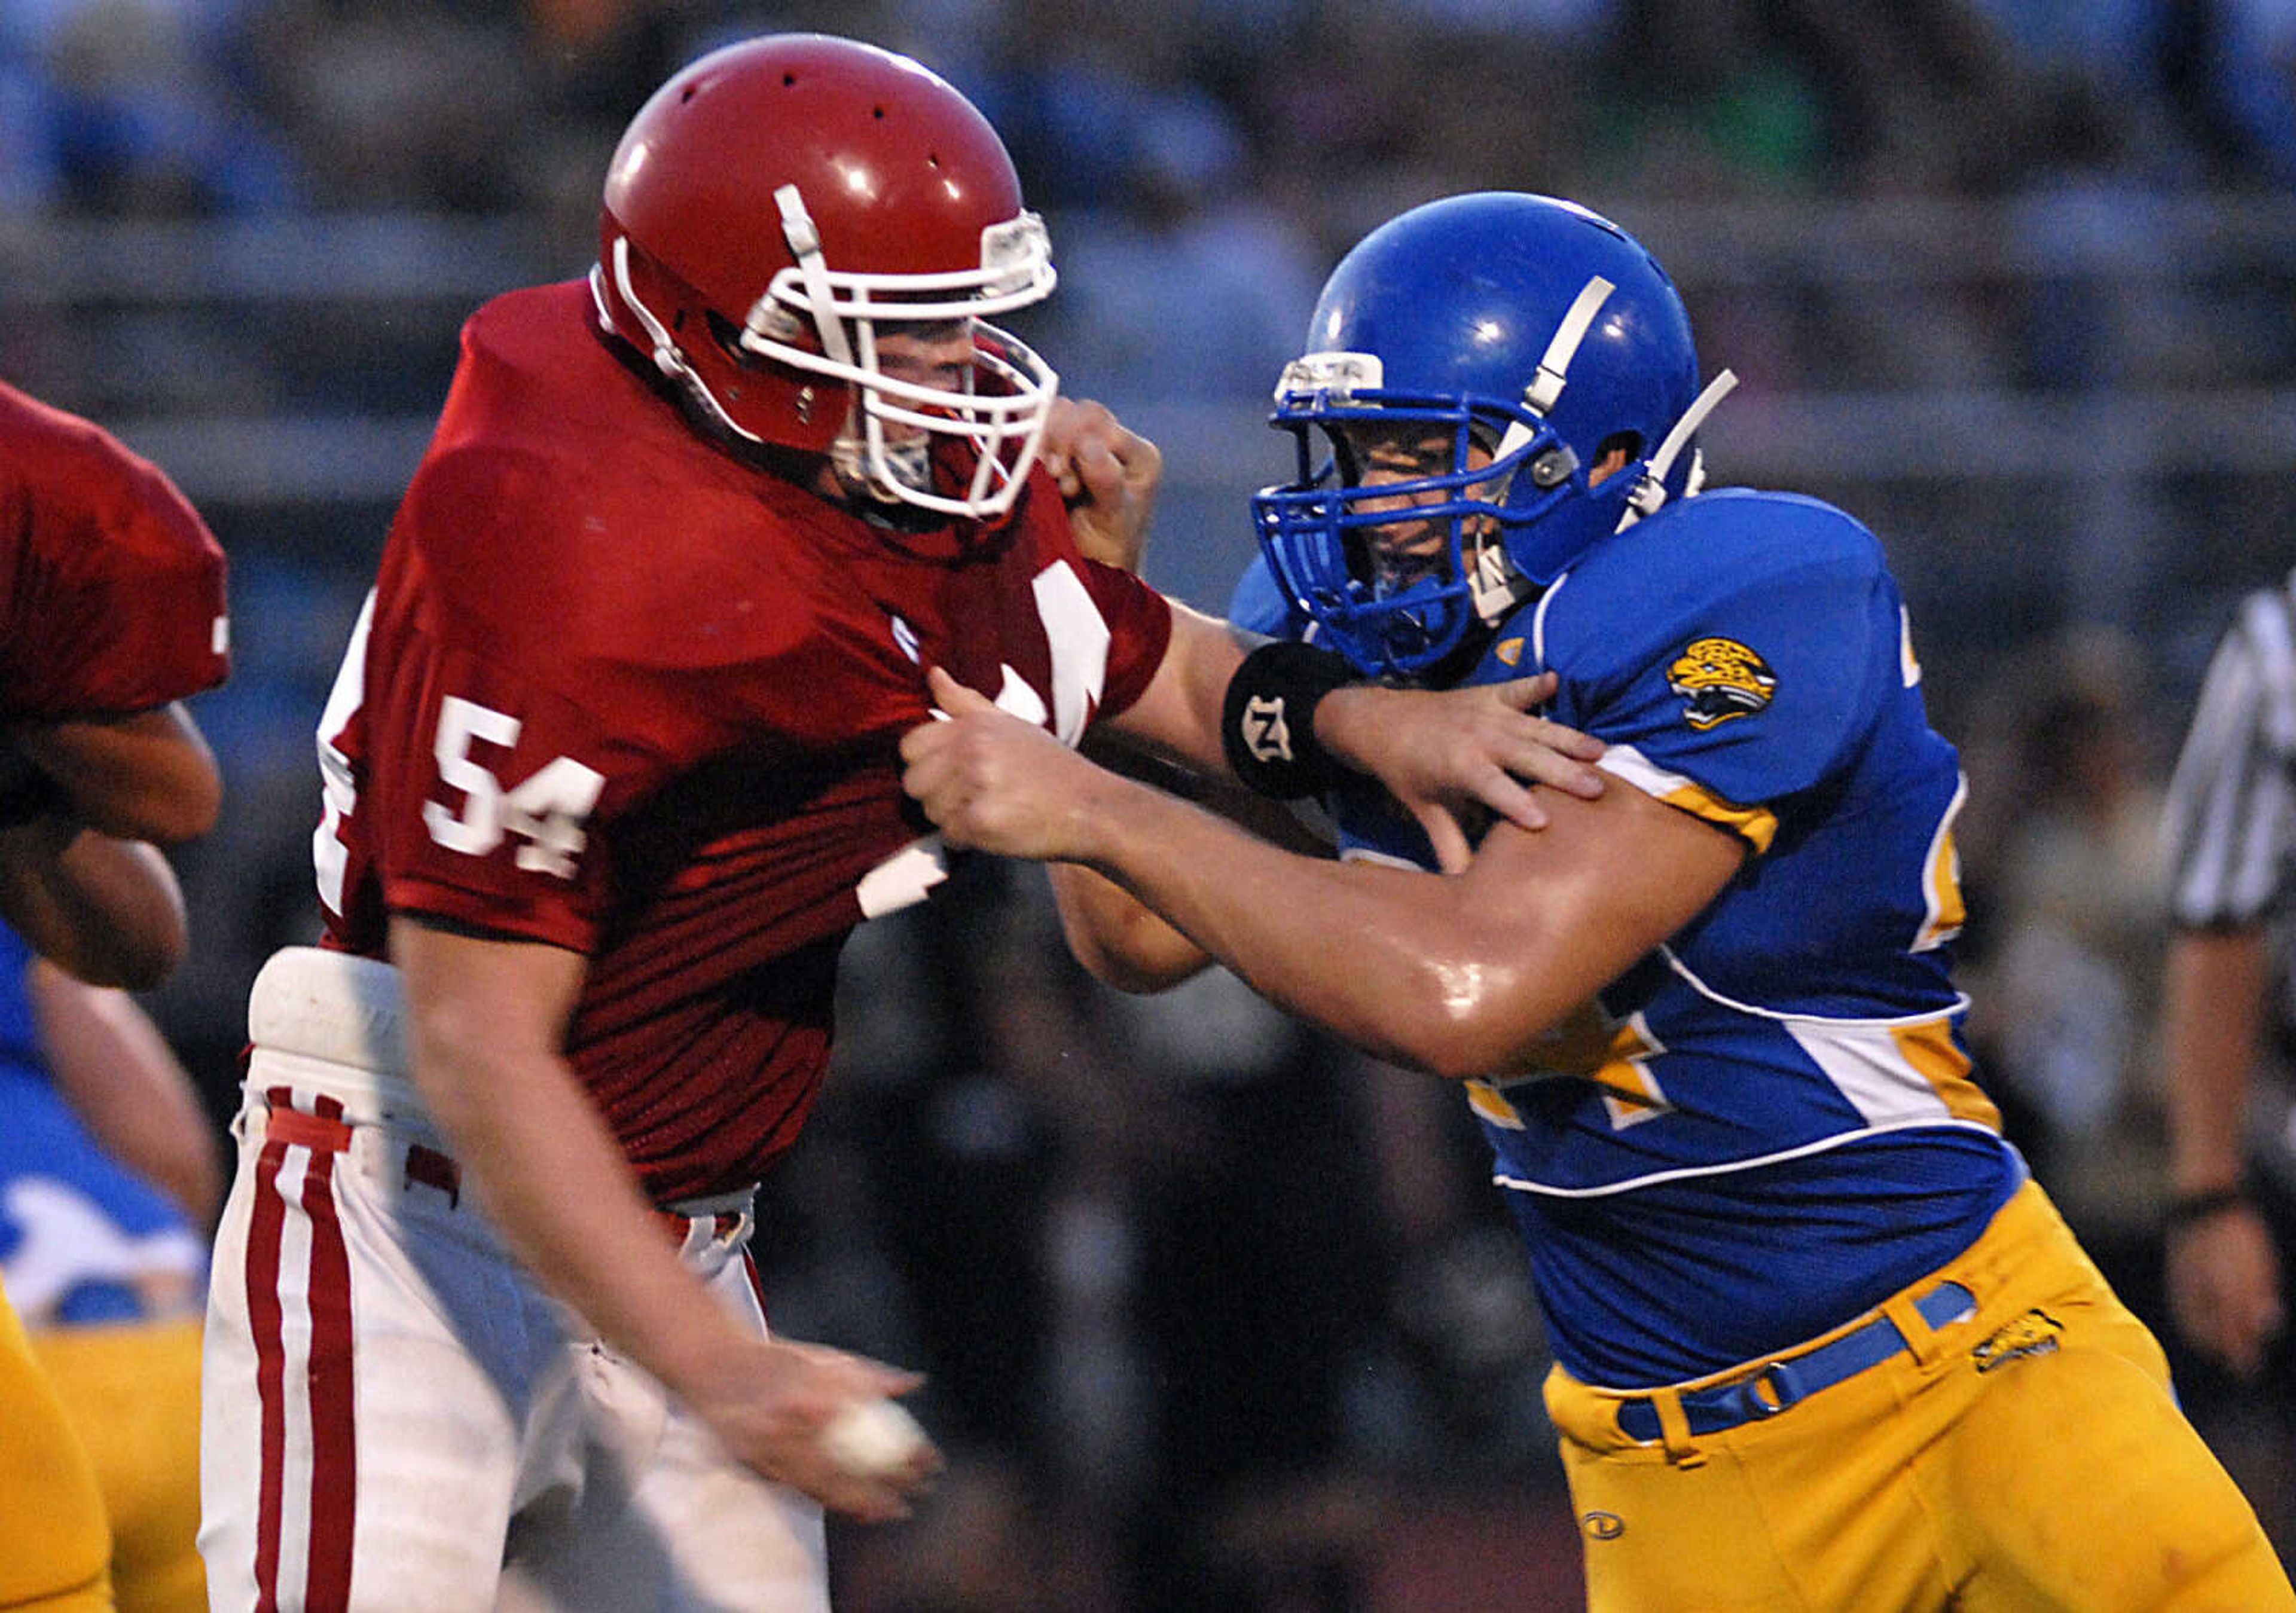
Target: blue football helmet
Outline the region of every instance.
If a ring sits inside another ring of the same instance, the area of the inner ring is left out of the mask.
[[[1478,192],[1438,201],[1403,213],[1367,235],[1332,272],[1315,309],[1305,355],[1285,367],[1271,422],[1296,437],[1298,479],[1254,495],[1256,530],[1275,579],[1325,643],[1373,677],[1407,676],[1429,667],[1559,576],[1595,543],[1696,487],[1697,455],[1683,454],[1700,421],[1734,381],[1726,371],[1702,395],[1689,319],[1673,282],[1646,250],[1611,221],[1569,201],[1516,192]],[[1449,464],[1407,479],[1358,486],[1365,431],[1451,440]],[[1422,553],[1396,563],[1399,527],[1422,535],[1448,526],[1448,554]],[[1606,452],[1624,447],[1626,465],[1592,487],[1587,477]]]

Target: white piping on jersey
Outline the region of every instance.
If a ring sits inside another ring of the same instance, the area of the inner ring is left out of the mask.
[[[1543,670],[1548,668],[1545,646],[1545,623],[1547,611],[1561,589],[1569,580],[1570,573],[1567,570],[1555,577],[1540,596],[1534,608],[1532,622],[1532,651],[1537,666]]]
[[[1970,792],[1966,774],[1957,774],[1956,790],[1925,851],[1922,864],[1924,919],[1921,929],[1910,950],[1917,954],[1934,951],[1956,938],[1962,932],[1963,923],[1947,924],[1936,881],[1931,877],[1947,854],[1947,845]],[[1956,897],[1959,884],[1958,851],[1955,851],[1949,873]]]
[[[1847,1027],[1886,1028],[1931,1022],[1953,1013],[1966,1011],[1972,1003],[1966,994],[1957,991],[1952,1004],[1907,1015],[1874,1017],[1841,1016],[1771,1009],[1738,1001],[1710,987],[1685,965],[1669,944],[1661,944],[1658,951],[1676,974],[1695,991],[1715,1003],[1743,1014],[1785,1023],[1805,1023]]]
[[[1880,1124],[1833,1134],[1775,1152],[1702,1166],[1677,1167],[1613,1183],[1573,1189],[1542,1183],[1497,1172],[1490,1179],[1500,1188],[1554,1199],[1586,1200],[1603,1198],[1675,1181],[1723,1175],[1824,1153],[1852,1141],[1913,1130],[1956,1129],[1973,1132],[2015,1151],[2014,1147],[1992,1128],[1964,1119],[1940,1118],[1932,1120],[1912,1119]]]

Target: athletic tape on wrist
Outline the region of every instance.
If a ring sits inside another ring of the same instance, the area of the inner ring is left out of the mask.
[[[1249,653],[1226,686],[1221,730],[1227,760],[1240,780],[1257,793],[1285,801],[1320,794],[1334,785],[1344,770],[1315,739],[1313,719],[1317,704],[1332,690],[1358,680],[1349,662],[1337,653],[1288,641],[1274,641]]]

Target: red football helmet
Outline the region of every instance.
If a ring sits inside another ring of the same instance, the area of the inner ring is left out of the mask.
[[[1017,175],[996,132],[959,92],[913,60],[849,39],[798,34],[761,37],[710,53],[671,77],[635,116],[613,156],[604,184],[601,259],[591,278],[602,323],[652,357],[718,425],[742,438],[831,455],[847,484],[876,497],[960,516],[991,517],[1010,509],[1035,458],[1058,380],[1027,345],[980,320],[1043,299],[1056,283],[1043,221],[1022,208]],[[965,321],[974,335],[972,371],[961,390],[912,383],[879,369],[880,325]],[[959,490],[935,482],[933,445],[956,441],[970,453]]]

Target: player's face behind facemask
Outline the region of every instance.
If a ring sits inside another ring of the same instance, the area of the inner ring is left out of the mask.
[[[980,454],[935,456],[952,422],[963,422],[977,431],[980,421],[970,400],[987,396],[1010,396],[994,373],[983,377],[979,321],[961,318],[912,321],[873,321],[867,339],[871,361],[883,380],[874,388],[849,388],[846,428],[831,444],[827,470],[838,495],[851,503],[885,505],[921,504],[925,498],[953,499],[959,494],[961,479],[980,463]]]
[[[1278,379],[1273,423],[1294,435],[1300,475],[1254,497],[1255,523],[1271,575],[1324,642],[1372,676],[1418,676],[1448,665],[1595,544],[1696,485],[1691,437],[1727,378],[1699,395],[1687,316],[1662,268],[1621,229],[1571,203],[1528,194],[1485,192],[1428,203],[1374,229],[1335,268],[1311,317],[1305,350]],[[1403,590],[1383,592],[1374,569],[1363,489],[1349,487],[1316,452],[1318,440],[1374,412],[1386,420],[1416,419],[1456,432],[1459,454],[1430,470],[1423,489],[1440,499],[1420,514],[1451,518],[1456,536],[1447,578],[1418,573]],[[1631,457],[1607,476],[1594,471],[1620,442]],[[1464,450],[1488,446],[1490,470],[1480,473]]]
[[[1449,472],[1479,471],[1492,463],[1488,447],[1471,438],[1461,446],[1450,430],[1430,428],[1424,422],[1373,420],[1334,427],[1332,437],[1341,483],[1361,492],[1350,507],[1366,520],[1354,528],[1353,568],[1378,599],[1400,599],[1421,583],[1446,584],[1472,568],[1480,536],[1491,531],[1491,522],[1475,516],[1447,517],[1443,512],[1449,501],[1439,481]],[[1457,488],[1457,497],[1478,500],[1487,495],[1488,484],[1466,481]]]

